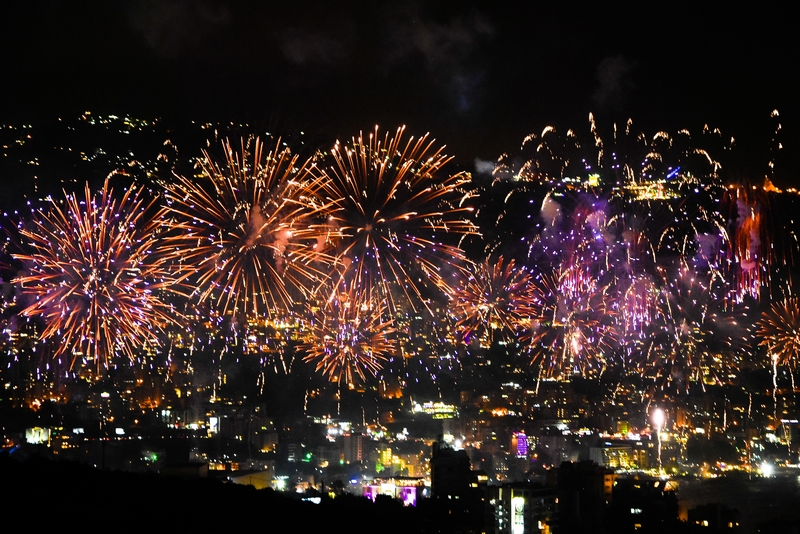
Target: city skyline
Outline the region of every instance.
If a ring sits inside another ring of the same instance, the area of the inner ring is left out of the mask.
[[[15,195],[30,208],[4,213],[3,345],[8,365],[2,372],[6,451],[25,450],[24,441],[41,443],[53,456],[102,466],[96,444],[108,441],[124,455],[114,460],[115,469],[168,472],[185,454],[161,452],[178,438],[190,440],[188,457],[233,480],[263,479],[267,487],[300,490],[316,499],[317,477],[332,481],[328,495],[347,490],[373,497],[386,486],[408,483],[423,493],[402,493],[407,504],[431,498],[426,480],[432,475],[431,440],[442,439],[479,470],[469,476],[487,477],[486,495],[522,480],[551,503],[536,516],[555,528],[557,486],[543,485],[547,472],[584,459],[603,467],[575,466],[583,476],[625,477],[645,474],[702,480],[745,472],[766,482],[794,466],[796,445],[794,388],[793,307],[794,208],[799,193],[772,186],[768,161],[763,176],[741,182],[727,176],[733,148],[714,130],[640,136],[632,129],[607,141],[590,125],[584,132],[546,127],[484,172],[470,176],[427,150],[403,130],[352,138],[335,146],[340,154],[311,153],[313,168],[273,137],[235,136],[248,125],[183,124],[181,133],[162,121],[85,113],[77,118],[3,128],[4,166],[26,179]],[[138,324],[132,331],[153,339],[121,345],[112,328],[103,330],[104,357],[61,344],[59,336],[39,337],[69,317],[99,291],[162,298],[159,313],[173,314],[173,326],[137,313],[135,297],[123,315],[111,307],[100,315]],[[402,277],[387,281],[373,260],[359,266],[358,256],[375,249],[359,235],[375,230],[391,243],[441,230],[424,219],[447,220],[440,208],[452,209],[456,241],[442,259],[428,255],[413,290],[399,288],[414,262],[417,239],[409,239],[411,255],[391,250]],[[269,284],[300,283],[283,298],[265,292],[259,310],[242,305],[240,295],[269,290],[256,271],[226,298],[228,276],[205,288],[194,276],[216,276],[218,262],[247,261],[250,247],[265,247],[258,260],[280,269],[299,259],[303,276],[272,280]],[[360,192],[346,204],[328,181],[334,172]],[[202,133],[208,151],[186,155],[183,141]],[[39,295],[51,320],[22,314]],[[389,309],[361,300],[364,293],[396,299]],[[372,198],[384,183],[407,192]],[[315,353],[339,363],[327,368],[304,355]],[[19,416],[36,423],[19,435]],[[770,162],[782,161],[776,136]],[[147,290],[146,279],[160,280],[160,290]],[[694,505],[707,501],[688,486]],[[770,119],[777,133],[782,117],[776,111]],[[404,221],[422,213],[422,227]],[[165,292],[176,281],[182,287],[172,296]],[[415,198],[417,209],[395,199]],[[673,487],[657,498],[675,499]],[[529,445],[518,454],[520,434]],[[491,513],[506,514],[498,500]]]
[[[139,0],[126,3],[48,1],[10,7],[0,26],[0,50],[4,51],[0,120],[0,460],[34,454],[116,470],[219,479],[292,494],[325,507],[346,494],[386,498],[456,518],[466,532],[566,532],[574,525],[700,527],[716,511],[737,524],[744,496],[768,489],[781,502],[800,492],[800,411],[796,401],[800,299],[795,292],[800,181],[793,166],[800,130],[792,74],[798,59],[789,14],[777,9],[698,6],[659,9],[465,3],[308,3],[268,7],[258,2]],[[747,528],[766,522],[763,502],[741,516]],[[775,520],[794,521],[783,504]],[[590,479],[598,491],[574,493]],[[718,478],[729,493],[709,489]]]

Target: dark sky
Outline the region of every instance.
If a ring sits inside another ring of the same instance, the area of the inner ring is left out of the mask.
[[[609,8],[597,1],[590,8],[574,2],[274,2],[197,0],[63,1],[8,2],[0,19],[0,45],[2,49],[0,121],[41,118],[84,111],[204,119],[234,118],[264,127],[347,137],[377,124],[390,129],[406,123],[412,133],[430,132],[461,159],[491,158],[516,149],[524,136],[549,124],[584,129],[590,110],[606,125],[632,117],[636,125],[652,134],[657,130],[698,129],[706,122],[746,141],[768,143],[771,109],[779,108],[787,141],[798,138],[797,91],[798,50],[794,16],[786,9],[768,9],[755,2],[747,6],[661,3],[656,7]]]

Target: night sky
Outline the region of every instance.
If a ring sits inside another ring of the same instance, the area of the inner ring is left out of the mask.
[[[792,152],[798,138],[797,86],[798,46],[795,33],[796,18],[785,8],[769,9],[759,2],[740,9],[729,3],[717,6],[673,3],[610,9],[599,2],[587,8],[577,3],[533,2],[251,2],[168,0],[136,1],[40,1],[8,4],[0,18],[0,44],[3,60],[0,73],[0,121],[35,120],[85,111],[206,120],[232,119],[249,122],[255,128],[347,138],[378,123],[388,130],[405,123],[412,133],[432,132],[463,164],[517,150],[523,137],[552,123],[559,128],[587,129],[587,113],[594,112],[603,128],[632,117],[636,126],[651,135],[659,130],[699,129],[706,123],[736,137],[742,146],[765,150],[772,134],[769,112],[780,109],[785,148]]]

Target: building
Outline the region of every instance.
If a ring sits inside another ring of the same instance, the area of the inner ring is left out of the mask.
[[[547,487],[525,482],[515,482],[487,488],[487,505],[486,534],[541,534],[553,532],[556,525],[558,510],[558,494],[555,487]]]
[[[342,435],[342,458],[345,463],[354,463],[363,461],[364,457],[363,447],[364,437],[361,433],[347,433]]]
[[[392,477],[388,478],[375,478],[371,484],[365,484],[363,496],[374,502],[378,495],[386,495],[399,500],[406,506],[415,506],[424,493],[424,479],[415,477]]]
[[[614,484],[617,476],[611,469],[605,468],[589,461],[575,463],[569,462],[562,463],[556,473],[557,481],[559,512],[559,525],[563,532],[576,532],[582,529],[590,529],[602,524],[607,507],[611,504]]]

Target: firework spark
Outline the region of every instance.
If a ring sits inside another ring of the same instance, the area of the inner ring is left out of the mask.
[[[691,382],[704,383],[724,383],[731,372],[737,370],[739,353],[748,345],[748,330],[743,323],[744,310],[726,311],[722,293],[727,285],[714,275],[703,275],[682,269],[675,279],[663,284],[658,304],[661,316],[651,326],[648,332],[649,345],[641,363],[644,374],[653,373],[657,385],[664,389],[674,386],[678,389],[688,390]]]
[[[612,352],[616,331],[613,320],[613,309],[607,290],[581,268],[563,270],[552,276],[541,276],[534,284],[535,297],[534,304],[535,313],[531,316],[529,333],[525,336],[533,356],[533,363],[539,365],[543,374],[553,377],[561,377],[573,374],[589,375],[596,371],[602,372]]]
[[[442,266],[460,263],[465,256],[459,247],[444,240],[449,236],[461,237],[476,232],[476,226],[466,218],[473,209],[465,204],[470,195],[459,191],[469,181],[466,173],[444,174],[442,168],[451,159],[426,136],[403,142],[404,128],[399,128],[394,138],[387,133],[382,140],[376,129],[367,139],[360,136],[348,146],[337,144],[332,150],[334,165],[326,171],[317,194],[317,205],[325,207],[323,211],[341,236],[338,241],[337,258],[342,271],[340,275],[347,285],[380,290],[392,310],[397,309],[396,296],[403,295],[415,309],[418,302],[424,300],[423,289],[429,280],[440,282]]]
[[[517,268],[513,259],[505,262],[501,255],[495,262],[488,257],[483,263],[474,267],[474,272],[470,272],[452,289],[451,297],[454,307],[453,313],[459,318],[455,326],[465,341],[476,336],[485,345],[491,344],[496,333],[502,336],[515,334],[530,315],[533,296],[530,273],[523,268]]]
[[[735,289],[734,296],[739,304],[745,296],[760,300],[762,285],[767,285],[768,279],[765,275],[770,272],[772,242],[768,231],[767,216],[770,210],[769,196],[765,188],[729,185],[724,200],[736,214],[730,218],[736,221],[729,245],[733,261],[731,268]]]
[[[392,320],[385,318],[386,308],[377,299],[371,298],[368,294],[350,290],[341,292],[314,312],[308,328],[309,332],[306,341],[298,348],[308,354],[304,358],[304,362],[316,364],[316,369],[333,382],[344,383],[352,387],[356,380],[365,381],[367,374],[375,376],[382,367],[382,362],[395,351],[395,343],[391,335],[395,332]]]
[[[22,224],[19,231],[32,252],[13,256],[25,264],[25,273],[14,280],[32,301],[21,313],[30,317],[40,316],[46,323],[41,338],[55,343],[54,355],[69,357],[72,366],[81,355],[106,366],[114,355],[122,354],[134,360],[137,350],[159,345],[157,334],[174,316],[169,306],[160,299],[159,292],[174,283],[167,275],[164,256],[156,253],[160,218],[148,216],[156,200],[144,201],[142,188],[129,187],[120,200],[115,200],[107,178],[102,189],[94,197],[86,184],[84,200],[68,193],[63,204],[52,200],[48,209],[35,211],[29,224]]]
[[[308,170],[314,165],[309,162],[298,165],[298,158],[277,143],[274,149],[265,153],[262,143],[256,138],[251,151],[243,139],[241,153],[236,153],[228,142],[223,143],[226,155],[225,165],[219,165],[206,153],[200,163],[201,179],[176,176],[174,181],[165,184],[167,205],[165,219],[171,232],[165,243],[171,258],[180,262],[181,277],[195,287],[193,295],[201,303],[210,303],[223,315],[231,314],[236,321],[260,314],[272,316],[292,305],[294,292],[303,292],[308,284],[320,277],[314,263],[321,259],[327,237],[325,228],[309,224],[311,213],[301,201],[314,185]]]
[[[644,337],[646,329],[655,321],[659,314],[658,307],[658,300],[660,293],[660,289],[653,278],[645,274],[633,277],[619,299],[620,316],[623,330],[626,336],[632,339]]]
[[[769,310],[764,312],[758,324],[757,336],[761,338],[760,345],[766,346],[771,355],[777,359],[776,365],[795,367],[800,356],[800,306],[796,297],[788,297],[781,301],[773,303]]]

